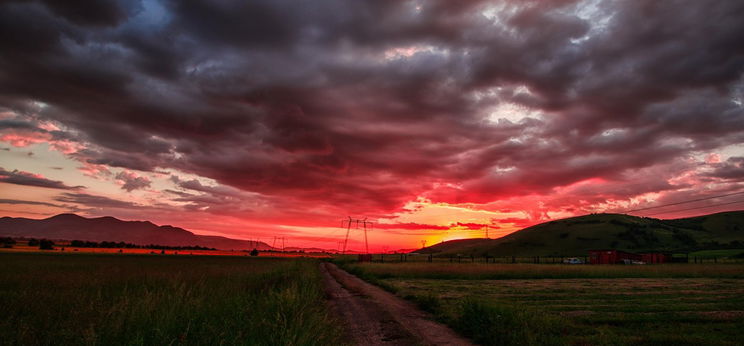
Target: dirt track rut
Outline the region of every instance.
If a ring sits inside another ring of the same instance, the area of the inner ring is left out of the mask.
[[[411,303],[400,298],[376,286],[370,284],[342,270],[333,264],[324,262],[319,266],[324,278],[325,289],[332,311],[342,320],[347,340],[355,345],[472,345],[469,341],[458,335],[449,328],[432,320],[430,315],[420,310]]]

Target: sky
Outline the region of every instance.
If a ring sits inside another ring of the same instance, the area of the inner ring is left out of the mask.
[[[196,233],[272,242],[275,237],[284,237],[287,245],[337,249],[346,232],[341,222],[348,217],[373,221],[368,234],[371,250],[395,250],[466,237],[501,236],[547,220],[601,212],[616,213],[699,199],[694,203],[630,212],[634,215],[673,218],[744,208],[744,2],[736,0],[656,1],[551,0],[531,1],[264,0],[242,1],[214,0],[75,1],[3,1],[0,5],[0,216],[40,218],[70,212],[89,217],[109,215],[126,220],[144,220],[183,227]],[[363,249],[363,230],[353,227],[349,242],[350,249]]]

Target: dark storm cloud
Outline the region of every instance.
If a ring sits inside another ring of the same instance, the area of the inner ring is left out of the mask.
[[[0,130],[12,129],[16,129],[33,130],[37,129],[36,125],[28,121],[21,120],[17,119],[0,119]]]
[[[134,203],[118,200],[103,196],[80,193],[69,193],[65,192],[54,198],[55,201],[77,204],[92,208],[102,208],[107,209],[111,208],[120,209],[141,209],[143,207]]]
[[[126,8],[117,2],[108,0],[91,2],[82,0],[68,0],[64,1],[44,0],[42,2],[55,14],[60,16],[76,24],[82,25],[103,26],[113,26],[119,23],[126,18],[127,14]]]
[[[46,202],[32,201],[23,200],[7,199],[0,199],[0,204],[5,204],[16,205],[20,204],[27,205],[39,205],[55,207],[67,207],[65,206]]]
[[[145,189],[151,187],[151,182],[148,178],[143,176],[139,176],[132,172],[127,171],[123,171],[116,174],[115,178],[123,183],[122,184],[121,188],[129,192],[140,189]]]
[[[62,182],[61,181],[51,180],[39,175],[17,170],[8,171],[1,167],[0,168],[0,182],[10,184],[58,189],[69,190],[84,188],[81,186],[69,186]]]
[[[37,116],[61,123],[76,133],[71,138],[89,146],[73,155],[82,162],[146,171],[167,167],[206,177],[240,190],[364,212],[393,210],[422,194],[437,201],[484,202],[515,195],[551,192],[554,188],[597,177],[610,181],[628,181],[628,174],[659,165],[669,165],[688,155],[744,142],[744,111],[741,105],[744,64],[744,49],[739,40],[744,29],[744,3],[737,1],[600,1],[592,11],[590,2],[562,1],[527,1],[501,2],[491,9],[486,1],[328,1],[301,3],[290,1],[189,1],[101,2],[83,9],[75,2],[7,2],[0,6],[0,92],[3,105],[22,114],[20,104],[31,99],[50,105]],[[201,192],[218,202],[247,196],[200,185],[198,181],[175,181],[182,188]],[[506,105],[534,113],[531,118],[495,121]],[[660,185],[648,183],[633,194]],[[6,128],[24,124],[7,122]]]
[[[715,177],[725,179],[727,180],[740,181],[744,178],[744,157],[730,157],[727,161],[720,164],[716,165],[717,167],[708,176]]]

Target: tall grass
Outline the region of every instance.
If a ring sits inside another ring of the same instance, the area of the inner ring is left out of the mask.
[[[499,304],[481,299],[469,298],[456,305],[456,310],[452,315],[450,323],[454,329],[469,337],[478,344],[485,345],[560,345],[564,343],[560,334],[561,325],[557,318],[518,306]]]
[[[0,322],[0,337],[6,345],[169,345],[173,344],[274,345],[323,345],[338,343],[340,334],[325,309],[320,278],[316,261],[229,257],[154,256],[120,255],[0,254],[0,303],[4,315]]]

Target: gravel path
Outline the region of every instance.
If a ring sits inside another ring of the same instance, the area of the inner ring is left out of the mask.
[[[357,345],[472,345],[469,341],[458,335],[449,328],[432,320],[430,315],[420,310],[411,303],[400,298],[376,286],[370,284],[342,270],[333,264],[324,262],[319,266],[323,275],[326,293],[332,310],[343,322],[347,340]]]

